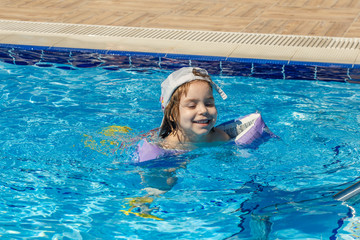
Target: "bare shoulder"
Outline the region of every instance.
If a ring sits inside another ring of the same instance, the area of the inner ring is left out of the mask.
[[[164,140],[160,142],[161,147],[165,149],[174,149],[178,147],[179,143],[178,137],[177,139],[174,135],[170,135],[168,136],[164,139]]]
[[[230,140],[230,136],[222,130],[218,129],[219,128],[214,128],[215,132],[214,131],[214,136],[213,141],[226,141]]]

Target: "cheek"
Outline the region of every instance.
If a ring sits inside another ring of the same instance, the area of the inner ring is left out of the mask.
[[[214,120],[213,121],[214,126],[215,125],[217,121],[217,112],[216,107],[211,113],[212,117]]]
[[[218,109],[214,108],[209,112],[216,118],[217,116],[217,110]]]
[[[184,109],[180,109],[179,114],[179,116],[180,122],[184,122],[189,121],[193,118],[193,114],[191,113],[192,112]]]

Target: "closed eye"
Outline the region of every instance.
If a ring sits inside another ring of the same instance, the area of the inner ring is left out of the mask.
[[[213,102],[209,102],[205,104],[207,107],[211,107],[215,106],[215,103]]]
[[[206,102],[205,100],[205,105],[209,107],[211,107],[215,106],[215,100],[212,98],[208,99]]]
[[[196,105],[194,104],[190,104],[192,105],[187,105],[186,107],[191,109],[195,109],[196,107]]]
[[[190,109],[195,109],[199,103],[199,100],[190,99],[186,101],[185,102],[183,106]],[[207,107],[213,107],[215,106],[215,102],[214,98],[209,98],[205,100],[204,105]]]

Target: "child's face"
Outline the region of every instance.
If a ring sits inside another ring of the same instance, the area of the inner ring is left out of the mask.
[[[215,103],[212,90],[208,83],[204,81],[193,81],[190,85],[186,96],[182,95],[180,99],[179,110],[179,126],[181,131],[178,133],[183,135],[185,141],[194,142],[198,142],[205,141],[207,136],[216,123],[217,115],[217,110],[215,106]]]

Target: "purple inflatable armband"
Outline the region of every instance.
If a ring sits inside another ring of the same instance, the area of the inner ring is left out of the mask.
[[[144,162],[155,159],[160,157],[177,155],[176,154],[181,152],[185,152],[185,151],[170,149],[164,149],[157,145],[153,143],[148,143],[147,139],[143,139],[137,144],[136,157],[135,162],[139,163]]]
[[[262,118],[260,113],[253,113],[240,118],[223,123],[217,126],[217,128],[226,132],[236,144],[245,147],[256,147],[263,142],[273,137],[278,137],[271,132],[264,122]]]

